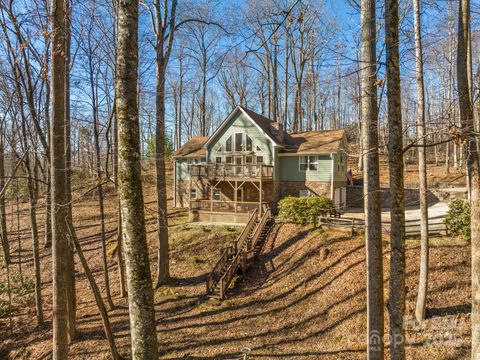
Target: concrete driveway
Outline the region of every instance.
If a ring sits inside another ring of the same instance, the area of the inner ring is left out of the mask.
[[[430,228],[440,227],[444,228],[443,220],[448,210],[448,203],[444,202],[438,202],[428,207],[428,213]],[[420,210],[418,206],[416,207],[407,207],[405,213],[405,217],[408,227],[419,227],[420,223]],[[347,209],[347,211],[341,216],[345,218],[353,218],[361,220],[364,220],[364,213],[363,209]],[[381,212],[383,230],[388,233],[390,229],[390,208],[382,208],[382,214]]]

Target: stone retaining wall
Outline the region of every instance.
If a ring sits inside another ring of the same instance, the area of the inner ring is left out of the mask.
[[[363,208],[364,203],[363,194],[363,186],[347,186],[347,206],[357,208]],[[405,195],[405,206],[419,206],[419,189],[406,188],[408,189],[404,189]],[[381,208],[389,208],[391,199],[390,192],[390,188],[381,188]],[[437,203],[439,200],[437,197],[432,191],[428,190],[427,199],[429,204]]]

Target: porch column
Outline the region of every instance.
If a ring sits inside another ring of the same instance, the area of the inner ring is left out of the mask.
[[[262,178],[260,178],[259,191],[259,200],[260,206],[259,211],[260,217],[262,214],[262,210],[263,194],[263,189],[262,185],[263,183]]]
[[[234,211],[236,214],[237,210],[237,193],[238,187],[237,189],[238,184],[237,180],[235,180],[234,193]]]
[[[211,184],[210,185],[210,210],[212,213],[213,209],[213,188]]]

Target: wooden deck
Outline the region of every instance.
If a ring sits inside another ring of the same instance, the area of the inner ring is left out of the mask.
[[[193,164],[189,166],[189,174],[193,177],[203,177],[212,180],[239,180],[243,179],[256,180],[269,180],[273,179],[273,166],[261,164],[244,164],[240,165],[228,164]]]

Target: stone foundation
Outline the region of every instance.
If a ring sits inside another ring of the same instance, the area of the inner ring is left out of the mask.
[[[307,181],[281,181],[279,184],[279,191],[280,199],[289,196],[299,196],[300,190],[309,190],[310,194],[315,195],[320,195],[324,196],[331,197],[331,182]]]

